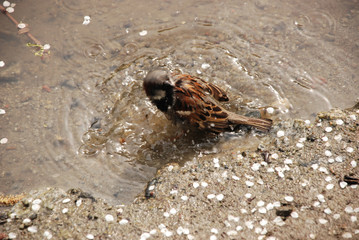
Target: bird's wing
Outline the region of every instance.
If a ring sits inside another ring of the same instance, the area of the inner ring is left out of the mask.
[[[181,79],[181,81],[177,81],[175,84],[174,94],[176,99],[173,107],[173,111],[175,115],[179,118],[183,120],[187,120],[190,124],[200,129],[204,130],[208,130],[214,132],[219,132],[228,131],[229,127],[228,114],[224,109],[220,107],[212,100],[210,96],[206,95],[202,84],[197,81],[189,80],[185,79]]]
[[[209,83],[197,77],[192,76],[187,74],[181,74],[179,75],[175,75],[173,76],[176,84],[180,85],[182,81],[188,82],[192,82],[192,83],[197,85],[200,89],[207,93],[212,97],[218,101],[228,101],[229,99],[225,91],[217,86],[211,83]]]

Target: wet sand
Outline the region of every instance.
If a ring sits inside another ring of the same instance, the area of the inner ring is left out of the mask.
[[[73,189],[67,191],[56,188],[48,188],[31,192],[11,209],[2,207],[0,217],[0,239],[213,239],[359,239],[358,219],[359,215],[358,169],[359,157],[359,109],[341,110],[337,109],[327,112],[319,113],[315,122],[310,123],[300,120],[277,121],[267,136],[266,145],[259,145],[257,149],[243,151],[243,147],[219,142],[221,151],[202,155],[186,162],[183,167],[173,164],[168,164],[161,169],[147,187],[135,200],[131,205],[111,205],[80,190]]]

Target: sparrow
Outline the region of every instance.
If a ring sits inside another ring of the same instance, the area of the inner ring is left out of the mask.
[[[155,70],[148,73],[145,78],[143,83],[143,87],[147,96],[153,104],[169,118],[174,121],[181,121],[201,130],[217,133],[229,131],[234,131],[237,126],[244,125],[251,126],[262,131],[268,131],[272,125],[272,120],[268,119],[254,118],[243,116],[227,110],[220,106],[219,102],[227,101],[229,100],[225,91],[213,84],[205,81],[197,77],[186,74],[170,74],[163,70]]]

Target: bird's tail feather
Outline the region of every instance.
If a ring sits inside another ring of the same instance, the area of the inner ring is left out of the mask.
[[[230,121],[235,124],[242,125],[248,125],[253,127],[259,130],[264,131],[269,131],[272,125],[272,120],[270,119],[254,118],[242,116],[235,114],[234,116],[233,114]]]

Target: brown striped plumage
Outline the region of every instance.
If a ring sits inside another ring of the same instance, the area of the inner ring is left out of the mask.
[[[249,125],[263,131],[267,131],[271,128],[272,122],[270,119],[261,119],[242,116],[226,110],[218,104],[218,101],[228,101],[228,97],[224,91],[215,85],[207,82],[197,77],[191,76],[186,74],[170,75],[166,72],[161,70],[156,70],[147,74],[143,85],[147,95],[150,99],[160,110],[168,115],[171,119],[185,121],[199,129],[218,133],[228,131],[233,131],[237,125]]]

